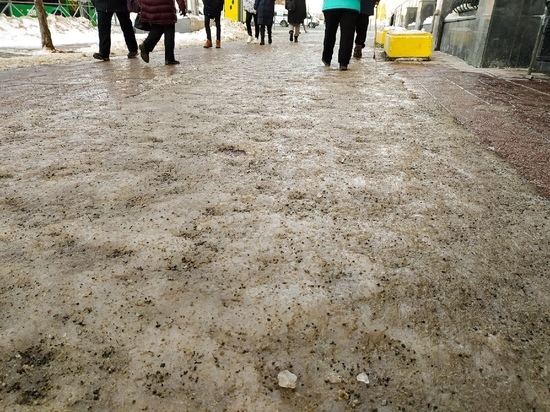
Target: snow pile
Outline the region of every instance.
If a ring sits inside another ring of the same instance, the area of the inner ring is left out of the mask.
[[[31,17],[9,17],[0,13],[0,70],[10,69],[34,65],[58,63],[71,60],[88,59],[94,52],[98,51],[98,39],[97,28],[93,26],[89,20],[82,18],[48,15],[48,25],[51,33],[54,47],[66,53],[50,53],[41,49],[41,37],[38,19]],[[244,24],[226,19],[222,19],[222,42],[243,39],[247,36]],[[184,45],[199,46],[206,40],[205,28],[191,33],[175,33],[176,49]],[[126,55],[127,50],[122,33],[118,25],[113,25],[111,33],[111,56]],[[147,33],[139,33],[135,36],[140,44],[146,37]],[[161,39],[156,50],[163,50],[164,45]],[[133,21],[136,14],[131,14]],[[192,20],[200,17],[191,16]]]

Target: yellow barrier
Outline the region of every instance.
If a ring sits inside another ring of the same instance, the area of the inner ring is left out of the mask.
[[[419,32],[402,32],[388,31],[385,36],[384,43],[384,49],[388,58],[390,59],[403,58],[414,58],[431,59],[433,40],[431,33]]]

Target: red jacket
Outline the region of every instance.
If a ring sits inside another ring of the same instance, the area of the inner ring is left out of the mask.
[[[174,0],[141,0],[141,19],[145,22],[161,25],[174,24],[177,22],[177,15]],[[186,12],[186,0],[176,0],[180,11]]]

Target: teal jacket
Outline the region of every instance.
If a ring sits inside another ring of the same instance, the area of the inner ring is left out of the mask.
[[[324,0],[322,10],[323,11],[334,9],[350,9],[359,12],[361,8],[360,4],[360,0]]]

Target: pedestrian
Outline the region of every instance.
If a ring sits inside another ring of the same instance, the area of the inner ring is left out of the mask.
[[[140,15],[142,20],[152,25],[147,37],[139,47],[141,57],[147,63],[149,63],[149,53],[152,52],[162,36],[164,35],[165,61],[165,65],[176,65],[181,63],[175,57],[174,51],[175,47],[175,25],[177,21],[176,7],[173,0],[141,0],[141,11]],[[181,15],[185,15],[187,10],[186,0],[177,0],[179,10]]]
[[[212,48],[212,41],[210,23],[211,19],[214,19],[216,27],[216,48],[221,48],[221,12],[222,12],[224,3],[223,0],[203,0],[204,6],[204,20],[205,28],[207,39],[205,43],[204,48]]]
[[[322,61],[325,66],[330,66],[331,61],[336,40],[336,33],[340,27],[340,40],[338,56],[339,70],[347,70],[349,62],[351,58],[354,40],[355,28],[356,20],[360,10],[360,0],[324,0],[322,9],[325,21],[325,31],[322,56]]]
[[[291,28],[289,32],[289,40],[291,41],[298,42],[298,37],[300,33],[300,26],[303,25],[305,19],[307,14],[306,0],[287,0],[287,4],[289,5],[288,14],[288,21]]]
[[[254,43],[258,43],[259,33],[259,28],[257,22],[257,16],[254,10],[254,0],[244,0],[244,8],[246,15],[245,24],[246,22],[246,27],[248,35],[247,43],[251,43],[254,39]],[[254,22],[254,37],[252,37],[252,30],[251,23],[253,18]]]
[[[126,0],[92,0],[96,10],[97,16],[99,43],[99,52],[93,54],[93,58],[104,61],[110,61],[111,37],[111,22],[114,13],[120,24],[128,51],[127,58],[136,58],[138,54],[138,47],[132,23],[128,9]]]
[[[254,8],[256,12],[257,16],[257,22],[259,26],[260,34],[260,45],[265,45],[265,32],[267,27],[268,43],[271,44],[272,42],[272,32],[273,22],[275,10],[275,0],[255,0]]]
[[[374,13],[375,4],[377,6],[380,0],[360,0],[361,6],[360,14],[357,19],[355,30],[356,34],[355,41],[355,47],[353,51],[353,57],[358,58],[358,59],[362,58],[362,50],[365,46],[370,15],[371,17]]]

